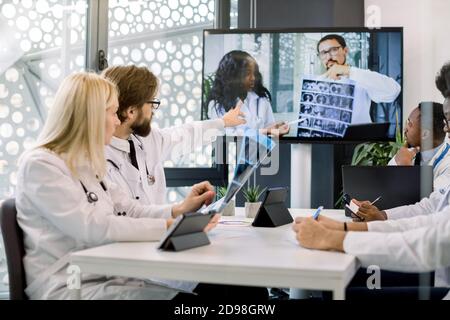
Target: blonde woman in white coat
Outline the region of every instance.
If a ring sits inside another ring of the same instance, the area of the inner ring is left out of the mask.
[[[114,84],[92,73],[77,73],[66,78],[60,87],[36,147],[24,154],[21,159],[18,174],[17,197],[18,222],[24,233],[25,254],[24,263],[27,284],[26,293],[30,299],[70,299],[70,292],[66,285],[67,278],[66,267],[71,252],[116,241],[158,241],[173,221],[170,216],[159,216],[154,206],[143,206],[130,199],[113,184],[103,182],[106,168],[103,145],[108,144],[119,121],[116,114],[118,105],[116,88]],[[170,299],[177,295],[177,291],[144,280],[93,275],[86,275],[82,280],[82,299]],[[210,184],[205,182],[194,186],[186,202],[185,212],[195,210],[212,199],[214,195]],[[217,223],[215,219],[206,229],[212,228]]]

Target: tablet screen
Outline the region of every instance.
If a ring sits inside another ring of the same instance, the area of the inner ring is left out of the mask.
[[[203,232],[204,228],[209,224],[210,219],[215,215],[213,214],[187,213],[189,214],[184,214],[177,217],[159,243],[158,246],[159,249],[164,249],[168,246],[170,238],[198,232]]]
[[[202,213],[209,213],[213,212],[220,213],[233,198],[246,182],[253,172],[259,167],[261,163],[270,153],[274,148],[276,144],[269,136],[261,135],[255,130],[246,130],[245,135],[242,139],[239,156],[237,160],[237,164],[235,169],[233,178],[229,184],[225,196],[202,210],[199,211]]]

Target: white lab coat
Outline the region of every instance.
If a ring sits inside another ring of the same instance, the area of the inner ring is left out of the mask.
[[[356,82],[354,97],[353,113],[351,122],[352,124],[367,123],[371,123],[370,112],[371,101],[378,103],[384,102],[387,103],[393,102],[397,97],[401,90],[401,86],[393,79],[385,75],[373,71],[361,69],[351,66],[348,78]]]
[[[426,164],[433,166],[433,189],[435,190],[446,189],[450,184],[450,151],[447,147],[448,143],[444,142],[441,146],[437,147],[431,159]],[[392,166],[396,166],[397,164],[394,157],[389,161],[388,165]],[[415,161],[412,161],[412,166]],[[440,160],[438,159],[444,157]]]
[[[268,98],[260,97],[254,92],[250,91],[245,99],[241,108],[241,112],[243,112],[245,117],[246,123],[235,127],[226,128],[226,135],[233,135],[242,136],[246,129],[252,129],[257,130],[269,127],[275,123],[271,104]],[[212,119],[222,118],[226,111],[214,101],[210,101],[208,105],[208,117]]]
[[[443,211],[450,203],[450,186],[447,186],[447,188],[439,189],[432,192],[428,198],[425,198],[415,204],[402,206],[385,210],[388,220],[394,220],[406,218],[410,218],[423,215],[429,215],[433,213]]]
[[[448,286],[450,278],[450,207],[446,206],[444,210],[428,215],[423,215],[405,219],[369,222],[368,227],[369,232],[348,232],[344,241],[344,251],[357,257],[364,267],[375,265],[383,269],[404,272],[427,272],[435,270],[440,271],[440,280],[435,286]],[[450,298],[449,293],[445,299]]]
[[[148,137],[138,137],[131,134],[131,138],[134,142],[139,169],[139,171],[131,164],[129,154],[129,144],[127,140],[120,139],[113,137],[111,144],[106,147],[105,151],[106,159],[110,160],[107,164],[107,180],[118,184],[130,197],[135,198],[139,197],[139,201],[143,204],[148,204],[159,205],[158,208],[166,215],[170,215],[172,205],[166,203],[166,196],[167,190],[164,169],[164,161],[170,159],[173,155],[177,156],[192,153],[196,147],[209,143],[216,137],[224,132],[224,123],[222,119],[198,121],[174,127],[170,127],[162,129],[153,128]],[[151,176],[154,176],[154,183],[150,185],[147,178],[146,165]]]
[[[66,271],[68,255],[72,252],[117,241],[158,241],[166,231],[166,214],[156,218],[161,212],[154,211],[152,206],[144,206],[126,196],[117,186],[111,183],[106,183],[107,191],[104,191],[87,163],[79,168],[80,180],[73,176],[63,160],[55,154],[45,149],[36,149],[25,153],[19,165],[16,203],[18,214],[18,222],[24,233],[25,255],[23,259],[27,285],[26,294],[32,299],[66,299],[71,296],[66,286],[68,278]],[[157,285],[144,280],[83,274],[81,295],[83,299],[171,299],[177,294],[176,290]],[[88,191],[93,192],[99,197],[97,202],[89,203],[79,180],[83,182]],[[126,216],[117,215],[125,212]]]
[[[441,242],[450,239],[450,226],[446,219],[450,220],[450,185],[444,189],[440,189],[433,192],[426,198],[415,204],[403,206],[385,210],[388,220],[368,223],[369,231],[384,232],[404,231],[411,230],[397,235],[390,235],[385,237],[378,235],[377,241],[373,241],[372,245],[367,245],[366,238],[372,240],[377,236],[373,234],[361,233],[357,235],[352,234],[349,239],[356,239],[348,242],[348,247],[343,246],[345,250],[354,253],[365,254],[364,259],[373,260],[379,260],[378,265],[383,268],[388,268],[393,270],[404,271],[426,271],[423,266],[427,264],[430,266],[447,250]],[[435,286],[450,286],[450,273],[448,268],[440,269],[440,265],[436,264],[431,270],[437,269],[435,275]],[[427,256],[427,260],[422,256],[424,248],[429,249],[429,246],[435,246],[433,251],[437,256]],[[442,237],[446,239],[435,238],[433,243],[426,243],[430,233],[436,232],[435,236]],[[433,226],[433,223],[448,225],[448,230],[437,225]],[[398,254],[388,257],[387,251],[392,251]],[[386,245],[385,251],[380,251],[379,246]],[[409,260],[401,255],[411,255]],[[419,234],[423,234],[424,238],[420,240]],[[410,268],[406,269],[405,264]],[[355,251],[356,247],[360,248]]]

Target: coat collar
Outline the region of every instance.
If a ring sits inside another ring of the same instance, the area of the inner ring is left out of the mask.
[[[128,140],[123,139],[113,136],[110,143],[110,146],[114,148],[123,152],[129,153],[130,151],[130,146],[128,142]]]
[[[444,141],[441,145],[431,150],[425,151],[426,152],[430,152],[431,154],[431,156],[429,156],[429,161],[425,162],[432,164],[436,159],[436,158],[440,156],[443,151],[444,153],[445,148],[448,143],[447,141]],[[423,152],[422,153],[423,155]]]
[[[134,141],[135,146],[139,146],[142,150],[142,141],[136,136],[132,134],[128,140],[122,139],[117,137],[113,136],[110,143],[110,146],[115,149],[119,150],[123,152],[130,153],[130,146],[128,141],[130,139]]]
[[[445,147],[446,143],[444,141],[444,143],[433,149],[424,151],[421,152],[423,162],[425,163],[429,163],[442,153],[441,152],[445,149]]]

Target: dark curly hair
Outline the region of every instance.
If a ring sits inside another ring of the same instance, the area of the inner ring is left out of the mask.
[[[250,61],[255,61],[255,83],[253,91],[260,97],[268,98],[271,102],[271,96],[269,90],[263,86],[262,74],[259,71],[258,65],[252,56],[246,52],[238,50],[233,50],[223,56],[215,73],[215,77],[210,94],[207,100],[207,106],[211,100],[224,108],[226,113],[236,105],[236,99],[239,98],[243,100],[247,97],[247,92],[244,85],[244,81]]]
[[[445,98],[450,98],[450,61],[448,61],[440,70],[437,76],[436,77],[435,82],[436,86]]]

